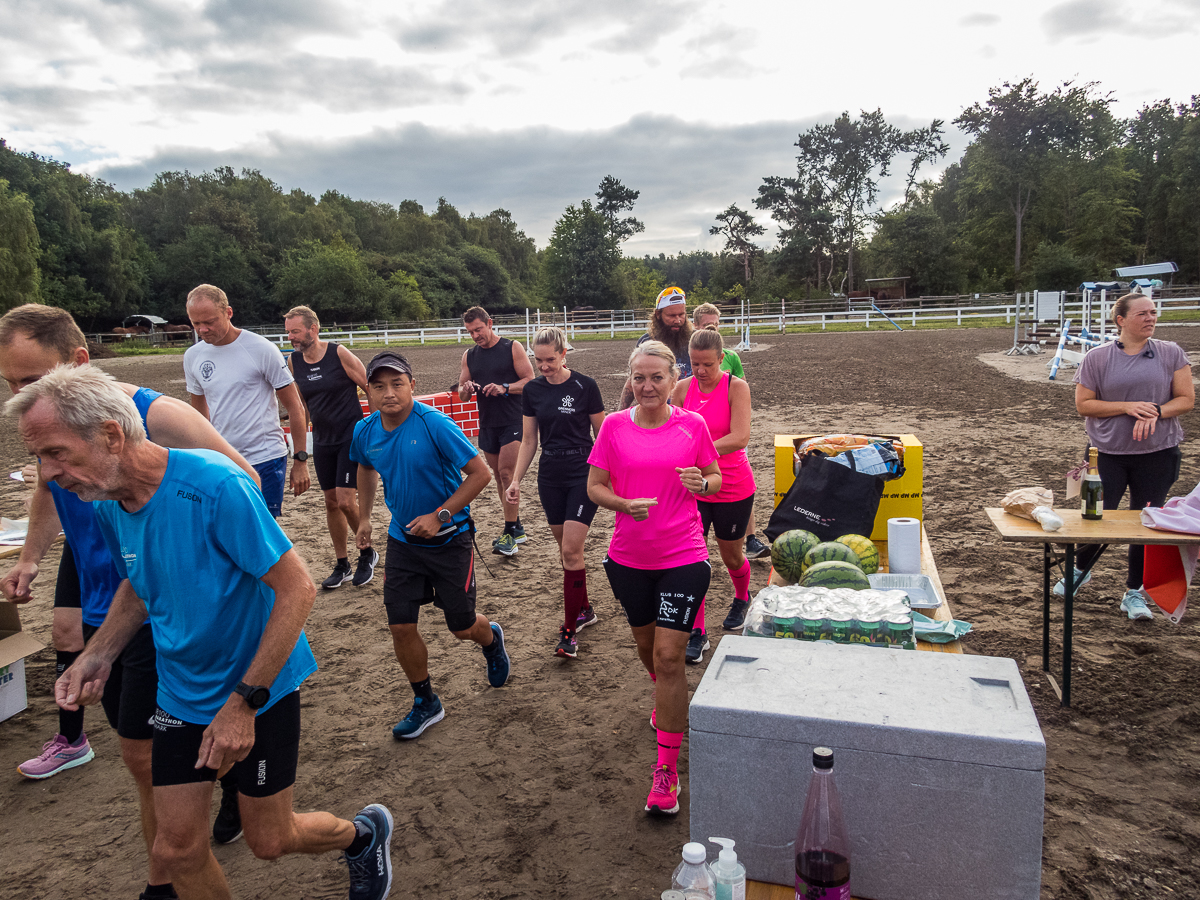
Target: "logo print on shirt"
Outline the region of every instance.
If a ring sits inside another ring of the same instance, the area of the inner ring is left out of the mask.
[[[128,562],[137,561],[137,554],[129,550],[122,544],[121,551],[122,559]]]
[[[209,381],[215,373],[215,363],[210,360],[205,360],[200,367],[200,374],[205,381]]]
[[[568,394],[563,396],[559,410],[561,413],[568,414],[572,414],[575,412],[574,407],[574,400],[573,396]]]

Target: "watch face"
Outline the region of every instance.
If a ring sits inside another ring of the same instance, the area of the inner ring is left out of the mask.
[[[452,520],[452,515],[449,511],[445,509],[439,510],[437,515],[439,520],[444,523],[448,523]]]
[[[266,705],[269,700],[270,694],[268,689],[264,687],[256,687],[250,691],[247,700],[248,705],[255,709],[260,709]]]

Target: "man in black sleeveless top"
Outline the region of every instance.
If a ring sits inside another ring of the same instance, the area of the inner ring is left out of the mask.
[[[294,349],[288,360],[313,429],[313,459],[318,481],[324,495],[328,526],[337,559],[334,571],[322,584],[323,589],[335,589],[348,580],[359,588],[372,580],[378,554],[372,547],[360,551],[356,568],[352,571],[348,558],[347,539],[358,528],[357,465],[350,461],[349,452],[355,424],[363,418],[357,388],[366,389],[365,365],[344,346],[318,339],[320,324],[316,313],[307,306],[298,306],[285,313],[285,329]],[[303,453],[305,441],[297,439],[296,446]]]
[[[526,539],[519,517],[519,504],[506,501],[505,490],[513,477],[523,431],[521,395],[524,385],[534,377],[533,368],[523,347],[519,342],[500,337],[493,329],[492,319],[482,307],[472,307],[462,314],[466,329],[476,345],[465,352],[462,359],[458,391],[460,400],[466,401],[475,393],[479,410],[479,445],[494,476],[504,513],[505,523],[503,534],[493,542],[493,551],[511,557]]]

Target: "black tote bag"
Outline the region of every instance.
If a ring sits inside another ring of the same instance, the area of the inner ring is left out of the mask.
[[[800,471],[787,494],[772,514],[765,532],[772,541],[787,530],[800,529],[810,531],[823,541],[833,540],[845,534],[870,536],[885,486],[882,476],[863,474],[831,461],[820,453],[814,452],[806,455],[802,461]]]

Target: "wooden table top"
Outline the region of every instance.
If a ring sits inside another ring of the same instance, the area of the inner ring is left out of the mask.
[[[984,510],[1004,541],[1016,542],[1070,544],[1150,544],[1167,545],[1200,544],[1200,535],[1150,529],[1141,524],[1140,510],[1105,510],[1101,520],[1083,520],[1080,509],[1054,509],[1065,523],[1059,531],[1047,532],[1035,521],[1009,514],[998,508],[988,508]]]

